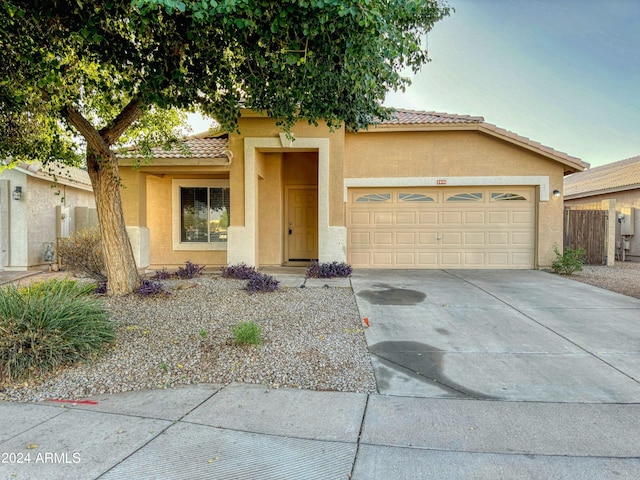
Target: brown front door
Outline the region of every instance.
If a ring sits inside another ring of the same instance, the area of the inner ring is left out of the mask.
[[[288,255],[288,261],[301,261],[314,259],[318,259],[318,248],[317,225],[318,212],[317,201],[317,189],[313,188],[292,188],[288,190],[288,207],[287,230],[285,233],[287,237]]]

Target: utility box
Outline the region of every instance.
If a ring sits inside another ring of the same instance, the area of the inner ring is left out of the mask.
[[[632,207],[629,213],[623,216],[620,221],[621,233],[622,236],[629,236],[634,235],[635,219],[635,213],[636,209]]]

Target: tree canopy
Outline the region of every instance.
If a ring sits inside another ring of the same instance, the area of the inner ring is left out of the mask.
[[[72,140],[79,135],[86,141],[87,166],[92,180],[105,244],[120,235],[123,250],[127,248],[118,190],[117,160],[112,149],[126,137],[148,143],[172,136],[178,118],[175,109],[200,111],[216,119],[225,128],[233,130],[242,107],[265,112],[287,129],[300,119],[360,129],[388,116],[390,111],[381,105],[388,90],[403,89],[409,81],[400,73],[407,68],[418,70],[428,59],[423,43],[425,35],[437,21],[449,14],[449,7],[438,0],[164,0],[5,0],[0,7],[0,157],[11,160],[78,161]],[[131,270],[132,257],[118,249],[107,254],[110,293],[129,293],[141,281]],[[102,209],[104,202],[115,203],[117,212],[107,213]],[[129,272],[129,280],[120,277],[123,269]]]

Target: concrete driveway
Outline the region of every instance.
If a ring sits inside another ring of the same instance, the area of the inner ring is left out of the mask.
[[[638,403],[640,399],[640,300],[607,291],[542,271],[400,270],[360,270],[353,274],[352,283],[361,315],[369,319],[370,327],[365,331],[380,393],[401,396],[470,398],[521,401],[599,403]]]

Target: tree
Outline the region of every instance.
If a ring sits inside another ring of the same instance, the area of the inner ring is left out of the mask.
[[[72,144],[78,133],[86,142],[86,161],[95,194],[105,253],[110,294],[127,294],[140,285],[124,223],[120,199],[118,165],[113,149],[144,119],[172,108],[198,110],[217,119],[224,128],[234,130],[241,106],[261,111],[277,119],[286,131],[301,118],[314,124],[323,119],[332,128],[344,123],[348,128],[362,129],[391,114],[381,103],[389,89],[402,89],[410,82],[400,74],[407,67],[417,71],[428,59],[422,44],[425,35],[438,20],[449,14],[449,7],[437,0],[362,0],[217,0],[5,0],[0,8],[0,154],[14,162],[25,160],[78,162]],[[147,144],[158,135],[143,137]],[[164,134],[171,130],[165,121]]]

